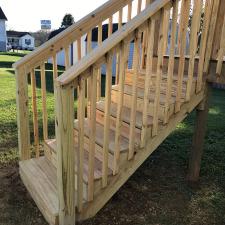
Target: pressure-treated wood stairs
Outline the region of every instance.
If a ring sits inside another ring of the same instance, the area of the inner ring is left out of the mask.
[[[152,126],[152,111],[149,111],[147,123],[148,125],[148,141],[147,148],[144,149],[140,147],[142,122],[144,74],[140,73],[138,77],[138,82],[139,86],[138,93],[138,103],[135,128],[135,158],[127,162],[127,154],[129,146],[129,137],[130,115],[131,111],[130,102],[132,97],[131,88],[132,72],[127,71],[125,83],[124,102],[122,117],[122,124],[120,144],[120,171],[117,175],[113,175],[113,156],[115,149],[115,127],[117,107],[117,96],[118,88],[116,84],[112,88],[112,100],[110,118],[109,152],[108,163],[108,186],[102,190],[102,169],[103,153],[104,113],[104,107],[105,101],[103,99],[96,103],[96,142],[94,168],[94,201],[88,202],[88,177],[89,127],[89,120],[85,118],[85,135],[84,162],[83,166],[84,170],[83,180],[84,196],[83,194],[84,208],[82,213],[78,213],[78,220],[88,218],[95,215],[128,178],[170,133],[175,129],[176,125],[184,119],[199,103],[204,98],[203,91],[196,95],[194,91],[197,79],[193,79],[193,89],[190,103],[185,103],[184,99],[186,88],[186,79],[184,76],[183,88],[183,98],[180,113],[174,114],[176,90],[175,85],[177,80],[175,75],[173,81],[174,86],[173,93],[174,97],[171,99],[170,106],[168,110],[169,114],[169,119],[167,124],[162,123],[165,115],[164,101],[165,97],[165,89],[167,78],[166,74],[163,75],[163,81],[161,86],[160,105],[161,118],[158,119],[159,129],[157,136],[152,136],[151,132]],[[20,172],[22,180],[32,196],[32,197],[48,222],[53,225],[58,224],[58,205],[56,171],[57,152],[56,149],[56,140],[45,140],[44,147],[45,155],[39,158],[29,160],[20,162]],[[74,120],[74,135],[75,143],[74,150],[77,154],[78,132],[78,121]],[[75,161],[75,175],[78,165],[76,159]],[[154,96],[154,84],[150,90]],[[154,98],[150,98],[148,102],[153,102]]]

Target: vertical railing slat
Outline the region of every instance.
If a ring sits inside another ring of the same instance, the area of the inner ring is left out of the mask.
[[[77,40],[77,52],[78,62],[81,58],[82,56],[81,53],[82,55],[81,50],[81,38],[80,36]]]
[[[147,138],[147,124],[148,112],[150,95],[151,77],[153,70],[153,64],[154,42],[155,24],[155,20],[156,19],[152,18],[149,23],[148,27],[148,31],[147,58],[146,66],[145,81],[144,97],[144,101],[142,125],[141,142],[141,147],[143,148],[145,146]]]
[[[78,211],[81,212],[83,207],[83,185],[84,157],[84,129],[85,109],[85,80],[82,78],[80,78],[78,86],[78,135],[79,133],[78,138]]]
[[[45,64],[43,64],[45,63],[41,64],[41,88],[42,104],[43,121],[43,134],[44,140],[48,139],[48,117],[47,110],[46,93],[46,77],[45,68]]]
[[[153,107],[153,119],[152,136],[153,136],[157,135],[158,131],[158,122],[160,102],[160,96],[161,82],[163,70],[163,58],[164,42],[166,37],[165,35],[165,31],[166,27],[165,26],[167,21],[165,21],[165,10],[166,10],[165,8],[161,10],[161,17],[160,26],[158,46],[158,54],[157,71],[156,75],[155,94]]]
[[[57,54],[54,54],[52,58],[53,64],[53,77],[55,80],[58,76],[58,71],[57,58]]]
[[[112,76],[112,63],[113,55],[114,54],[110,53],[107,55],[106,64],[106,81],[105,100],[105,105],[104,124],[104,134],[103,151],[103,155],[102,174],[102,186],[105,187],[107,186],[108,170],[108,164],[109,144],[109,133],[110,127],[111,105],[111,96]]]
[[[207,2],[206,0],[205,6],[204,19],[202,31],[200,47],[199,61],[198,66],[198,72],[196,90],[197,93],[201,91],[202,87],[203,72],[204,66],[205,56],[207,41],[209,27],[211,15],[212,10],[213,6],[213,1],[208,0]]]
[[[65,48],[65,70],[67,70],[70,66],[70,60],[69,53],[70,47],[69,46]]]
[[[186,92],[186,101],[189,101],[191,96],[191,92],[193,80],[194,68],[195,62],[195,58],[197,54],[198,33],[199,31],[201,16],[202,2],[203,4],[202,0],[198,0],[194,2],[193,14],[191,27],[190,42],[190,54],[188,72],[188,78]]]
[[[132,15],[132,2],[131,0],[128,4],[128,8],[127,19],[128,23],[131,19]]]
[[[101,97],[101,67],[99,67],[97,77],[97,100],[99,101]],[[102,23],[99,23],[98,28],[98,44],[99,46],[102,42]]]
[[[179,51],[180,53],[179,58],[179,62],[177,78],[176,99],[175,106],[175,112],[176,112],[180,111],[182,94],[183,80],[184,73],[185,59],[186,43],[186,39],[188,24],[189,16],[190,4],[190,0],[184,0],[182,7],[183,6],[181,17],[181,22],[180,27],[181,31],[180,42],[180,47]]]
[[[89,136],[89,149],[88,168],[88,201],[92,201],[93,200],[94,190],[94,168],[95,148],[96,128],[96,110],[97,90],[96,88],[97,84],[97,70],[99,69],[93,66],[91,70],[91,76],[89,79],[90,84],[89,88],[90,92],[90,110],[89,129],[90,129]]]
[[[219,76],[221,75],[223,62],[225,53],[225,16],[224,18],[222,30],[220,45],[220,48],[218,53],[218,57],[217,61],[218,59],[216,70],[216,75]]]
[[[120,138],[121,132],[122,116],[122,112],[124,96],[124,90],[125,74],[127,67],[128,61],[128,57],[130,42],[127,42],[123,41],[119,50],[120,58],[119,73],[119,84],[118,97],[117,112],[116,123],[115,142],[115,148],[113,166],[113,174],[115,175],[118,171],[119,167],[120,149]]]
[[[172,25],[170,47],[170,51],[168,67],[167,80],[166,94],[165,107],[165,112],[166,114],[164,119],[164,123],[167,123],[169,118],[168,112],[171,98],[171,94],[173,81],[174,67],[175,46],[176,42],[177,24],[178,14],[178,10],[179,0],[175,0],[173,4]]]
[[[131,109],[130,123],[129,132],[129,141],[128,160],[129,160],[133,158],[135,145],[135,130],[136,120],[137,102],[137,89],[138,75],[140,67],[140,52],[141,36],[141,32],[136,31],[138,32],[135,34],[134,45],[134,51],[133,70],[134,71],[133,76],[132,92]]]
[[[39,143],[39,137],[38,120],[37,102],[36,87],[36,82],[35,71],[36,70],[32,69],[30,74],[31,78],[32,97],[32,104],[33,118],[33,122],[34,138],[34,142],[36,157],[38,158],[40,154]]]
[[[138,14],[141,12],[142,0],[138,0],[137,13]]]

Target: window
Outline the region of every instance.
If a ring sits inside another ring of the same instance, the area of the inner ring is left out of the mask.
[[[25,39],[25,44],[27,45],[31,45],[31,39]]]

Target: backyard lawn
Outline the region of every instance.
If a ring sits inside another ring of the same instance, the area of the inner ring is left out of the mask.
[[[204,148],[204,154],[201,171],[201,177],[198,184],[191,185],[186,182],[186,176],[188,157],[190,150],[195,114],[193,113],[182,123],[176,129],[145,162],[128,181],[113,197],[108,203],[95,217],[84,222],[78,223],[81,225],[139,225],[225,225],[225,91],[214,89],[212,99],[208,123],[208,130]],[[23,53],[12,53],[8,54],[0,54],[0,225],[47,225],[47,224],[23,185],[19,177],[18,168],[17,131],[16,118],[15,81],[14,71],[11,67],[12,63],[20,58]],[[52,86],[47,84],[47,99],[50,135],[54,135],[54,106]],[[38,89],[38,102],[40,131],[41,129],[41,100],[40,89]],[[47,80],[50,84],[52,75],[51,66],[47,66]],[[40,83],[37,79],[37,86],[40,87]]]

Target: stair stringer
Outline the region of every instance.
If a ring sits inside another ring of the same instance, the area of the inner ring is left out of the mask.
[[[164,125],[159,131],[157,135],[151,138],[147,138],[146,147],[138,149],[135,154],[133,159],[129,161],[128,160],[124,161],[124,160],[120,162],[120,169],[119,173],[115,176],[109,177],[108,186],[100,191],[94,198],[92,202],[85,203],[84,207],[82,212],[78,214],[76,218],[79,221],[87,219],[92,217],[96,215],[96,214],[111,198],[119,189],[129,178],[142,164],[153,152],[167,137],[170,133],[176,129],[177,124],[183,121],[187,117],[189,113],[193,111],[196,107],[204,98],[204,91],[197,94],[192,96],[191,100],[188,102],[183,104],[180,111],[172,116],[169,120],[168,124]]]

